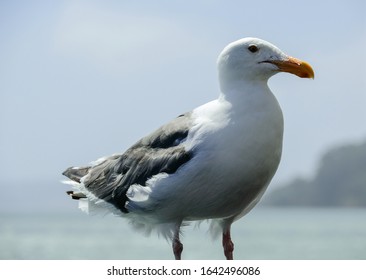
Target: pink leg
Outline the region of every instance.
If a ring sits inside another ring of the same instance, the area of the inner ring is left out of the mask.
[[[180,241],[179,237],[180,225],[177,225],[174,235],[173,240],[172,246],[173,248],[173,252],[176,260],[181,260],[181,254],[183,250],[183,245]]]
[[[227,260],[233,260],[233,255],[234,245],[231,239],[230,230],[230,226],[228,229],[224,230],[223,234],[222,245],[223,243],[224,253],[225,255]]]

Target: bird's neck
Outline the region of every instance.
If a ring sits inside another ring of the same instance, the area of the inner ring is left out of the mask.
[[[219,100],[228,102],[232,105],[233,109],[239,110],[243,109],[246,110],[250,107],[254,108],[260,106],[262,102],[266,102],[274,98],[274,97],[268,86],[267,81],[249,81],[239,80],[226,87],[221,87],[221,92]]]

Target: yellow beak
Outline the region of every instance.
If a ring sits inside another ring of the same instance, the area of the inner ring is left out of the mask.
[[[311,66],[306,62],[305,62],[293,57],[288,57],[288,59],[284,60],[280,60],[268,61],[266,61],[275,65],[279,68],[279,71],[291,73],[298,76],[298,77],[305,78],[310,78],[314,79],[314,72]]]

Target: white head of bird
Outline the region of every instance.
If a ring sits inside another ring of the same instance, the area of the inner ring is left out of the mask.
[[[231,87],[236,87],[238,83],[252,84],[253,83],[262,83],[267,81],[273,75],[280,72],[288,72],[303,78],[314,78],[314,71],[308,63],[287,55],[274,45],[266,41],[256,38],[244,38],[231,43],[225,47],[219,56],[217,61],[218,67],[220,86],[223,92],[230,90]]]

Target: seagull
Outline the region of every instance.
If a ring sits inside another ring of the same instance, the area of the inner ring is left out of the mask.
[[[275,173],[281,159],[283,136],[283,115],[278,102],[267,84],[269,78],[279,72],[287,72],[302,78],[314,78],[314,71],[308,63],[287,55],[274,45],[258,38],[244,38],[228,44],[218,56],[217,63],[220,92],[218,98],[179,116],[142,139],[122,153],[102,158],[84,167],[71,167],[62,173],[70,179],[64,182],[73,185],[73,190],[66,193],[79,201],[79,208],[86,212],[102,210],[127,218],[133,227],[148,234],[154,231],[171,241],[175,259],[180,260],[184,245],[180,241],[181,227],[193,221],[210,220],[210,232],[222,235],[222,244],[226,259],[232,260],[234,247],[231,237],[231,224],[247,214],[259,201]]]

